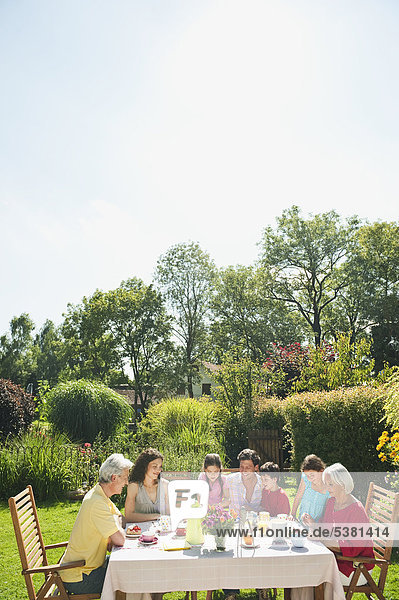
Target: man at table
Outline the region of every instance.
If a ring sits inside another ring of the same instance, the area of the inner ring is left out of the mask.
[[[226,485],[230,494],[230,507],[239,512],[241,508],[259,512],[262,494],[261,480],[259,474],[260,456],[253,450],[248,448],[241,451],[238,456],[239,466],[240,472],[229,475],[226,479]]]
[[[101,594],[107,567],[106,553],[113,545],[123,546],[125,539],[124,524],[124,518],[110,498],[115,494],[120,494],[128,482],[129,471],[133,464],[121,454],[111,454],[101,466],[99,472],[99,483],[86,494],[84,498],[71,533],[67,548],[61,562],[68,562],[85,559],[85,566],[59,572],[68,592],[73,594],[96,593]]]
[[[240,472],[229,475],[226,479],[226,486],[229,491],[230,499],[230,507],[239,513],[241,508],[245,508],[246,510],[259,511],[262,494],[261,480],[258,474],[260,462],[260,456],[253,450],[248,448],[241,451],[238,456],[239,466]],[[237,589],[223,589],[227,600],[234,600],[239,590]]]

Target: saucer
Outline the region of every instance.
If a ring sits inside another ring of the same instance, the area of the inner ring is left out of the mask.
[[[141,537],[142,534],[140,533],[132,534],[134,533],[126,533],[126,538],[135,539]]]
[[[249,549],[253,549],[258,548],[260,544],[258,543],[253,544],[249,544],[249,545],[244,542],[242,542],[241,545],[244,548]]]
[[[141,539],[141,535],[139,539],[140,540],[138,540],[140,544],[147,546],[148,545],[153,545],[157,543],[158,542],[158,538],[156,537],[155,536],[153,541],[145,541]]]

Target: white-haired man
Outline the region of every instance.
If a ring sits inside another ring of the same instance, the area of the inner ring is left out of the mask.
[[[99,483],[86,494],[84,498],[71,533],[70,539],[62,562],[70,562],[85,559],[85,566],[59,572],[69,593],[101,593],[108,564],[106,553],[113,545],[122,546],[125,540],[124,518],[116,506],[110,499],[112,495],[121,493],[128,480],[129,471],[133,463],[121,454],[111,454],[101,466],[99,472]]]

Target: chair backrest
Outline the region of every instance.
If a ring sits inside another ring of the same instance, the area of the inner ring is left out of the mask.
[[[369,488],[368,494],[365,507],[366,512],[371,524],[384,526],[389,523],[397,523],[399,515],[399,494],[381,487],[371,482]],[[390,560],[393,543],[392,539],[387,539],[383,534],[373,537],[374,552],[376,557],[381,559]]]
[[[21,562],[23,570],[37,567],[48,564],[45,547],[38,519],[32,487],[29,484],[28,487],[17,495],[8,499]],[[32,578],[30,574],[24,574],[28,593],[29,600],[36,600],[36,594]]]

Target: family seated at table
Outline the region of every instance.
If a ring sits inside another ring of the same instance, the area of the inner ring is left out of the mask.
[[[126,522],[142,522],[156,520],[162,515],[169,514],[167,481],[161,477],[164,456],[156,449],[150,448],[141,453],[134,464],[120,454],[112,454],[100,467],[98,484],[86,494],[72,530],[63,562],[85,559],[85,566],[60,572],[68,592],[74,593],[101,593],[107,566],[106,553],[115,545],[124,546]],[[239,472],[226,475],[222,474],[222,463],[218,454],[208,454],[204,459],[203,470],[198,477],[209,484],[209,505],[221,503],[234,509],[240,514],[240,509],[269,512],[271,518],[282,513],[294,519],[297,512],[302,524],[311,528],[318,522],[334,524],[369,523],[368,518],[362,504],[352,494],[354,484],[351,476],[344,466],[339,463],[327,467],[320,458],[313,454],[306,456],[301,466],[302,478],[291,509],[287,493],[279,486],[280,470],[277,464],[269,461],[260,466],[260,457],[254,450],[246,448],[238,454]],[[372,542],[346,540],[333,540],[331,550],[348,557],[359,556],[374,557]],[[120,494],[125,485],[128,485],[124,518],[110,498],[115,494]],[[352,563],[337,559],[343,585],[347,583],[354,569]],[[308,588],[297,588],[292,591],[294,600],[311,597]],[[239,590],[224,590],[226,595],[235,595]],[[370,563],[365,566],[371,570],[374,565]]]

